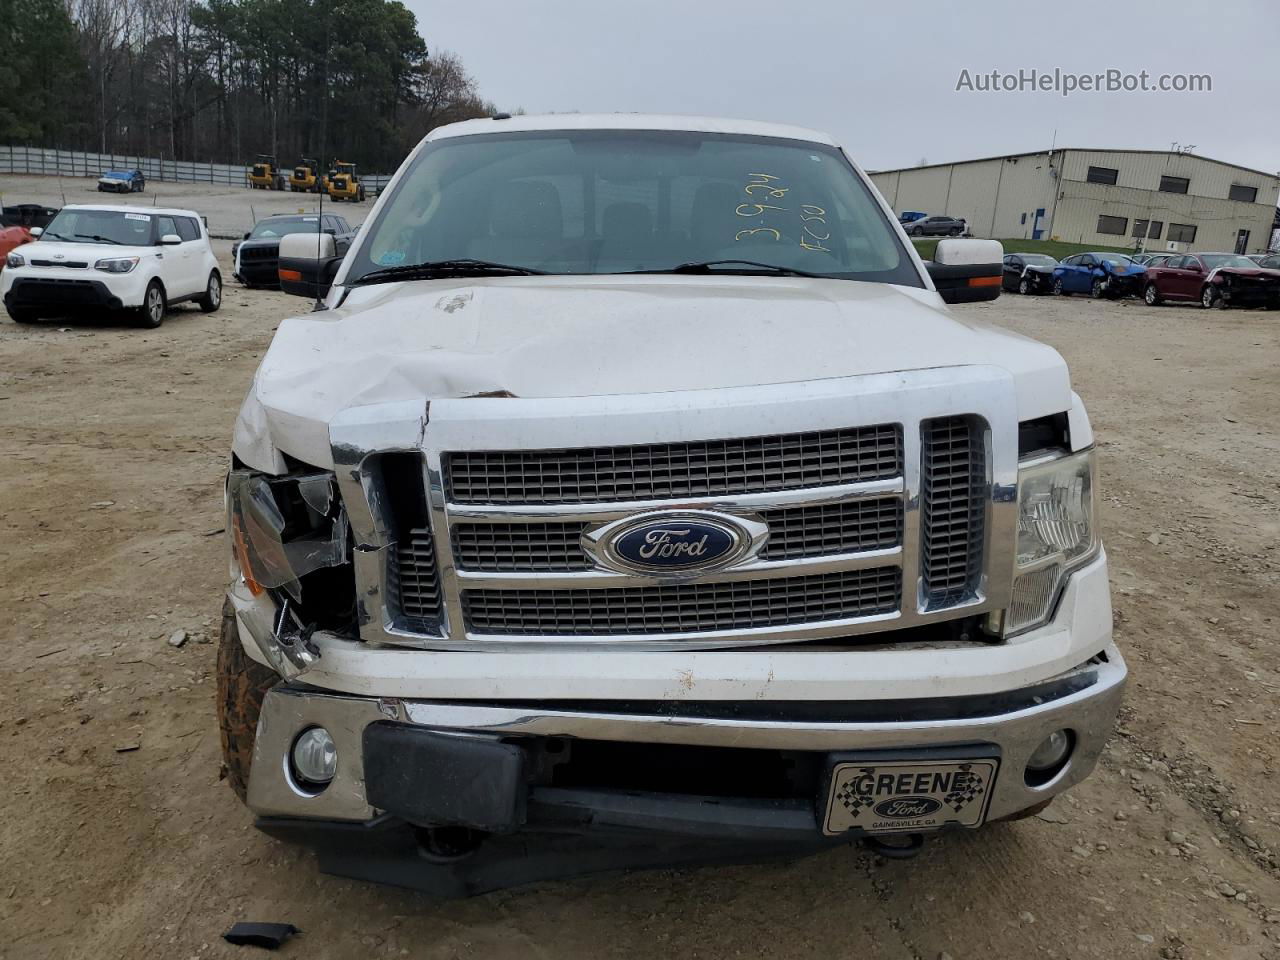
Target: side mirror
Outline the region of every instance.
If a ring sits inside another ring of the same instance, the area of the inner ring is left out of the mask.
[[[335,237],[326,231],[317,235],[312,233],[288,234],[281,238],[278,263],[278,276],[281,290],[286,293],[313,299],[321,299],[327,295],[343,258],[337,255]]]
[[[331,236],[336,236],[337,231],[332,228],[325,228],[323,232]]]
[[[245,232],[242,239],[246,240],[250,238],[250,236],[251,232]]]
[[[1003,247],[998,241],[971,239],[943,239],[938,242],[933,261],[926,261],[926,267],[941,298],[948,304],[989,301],[1000,297],[1003,269]]]
[[[166,234],[161,236],[159,242],[162,245],[177,245],[182,242],[181,237],[176,234]]]
[[[40,227],[32,227],[28,229],[32,238],[36,238],[40,237],[44,233],[44,229]]]

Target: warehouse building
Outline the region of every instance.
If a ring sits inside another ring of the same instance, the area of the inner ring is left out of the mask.
[[[871,173],[872,180],[896,212],[914,211],[965,218],[974,236],[995,238],[1048,239],[1099,246],[1142,248],[1148,250],[1266,252],[1271,240],[1280,186],[1280,174],[1255,170],[1184,152],[1061,149]]]

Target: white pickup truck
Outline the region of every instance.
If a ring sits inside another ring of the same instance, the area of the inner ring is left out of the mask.
[[[679,117],[565,115],[468,121],[434,130],[406,159],[343,259],[310,237],[283,238],[279,271],[285,290],[324,297],[315,311],[280,323],[236,423],[226,502],[233,560],[219,655],[219,709],[228,779],[268,833],[314,846],[323,870],[456,895],[598,869],[788,857],[861,838],[891,857],[916,851],[927,833],[1026,816],[1089,774],[1114,724],[1127,671],[1112,639],[1107,566],[1095,521],[1096,467],[1091,424],[1056,351],[944,305],[998,297],[1002,255],[994,241],[944,240],[926,265],[865,175],[827,135],[773,124]]]

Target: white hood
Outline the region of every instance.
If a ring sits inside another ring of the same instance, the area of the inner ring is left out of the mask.
[[[50,260],[56,263],[73,262],[88,262],[90,271],[97,260],[108,258],[154,256],[159,250],[154,246],[121,245],[93,242],[63,242],[41,238],[29,245],[25,246],[22,252],[29,261],[33,259]]]
[[[331,467],[327,424],[339,410],[376,403],[503,393],[525,398],[637,394],[790,382],[969,364],[995,365],[1010,371],[1016,385],[1020,420],[1065,411],[1072,405],[1067,368],[1055,350],[1024,337],[957,317],[930,291],[859,282],[768,277],[655,277],[529,277],[401,283],[355,288],[341,308],[283,321],[260,367],[236,425],[235,450],[243,461],[261,469],[280,470],[279,450],[319,467]]]

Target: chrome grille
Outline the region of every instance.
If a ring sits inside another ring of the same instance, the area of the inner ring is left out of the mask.
[[[390,600],[404,617],[419,621],[438,621],[441,614],[441,592],[433,540],[428,529],[414,528],[395,548],[389,562]]]
[[[929,609],[950,606],[971,598],[976,590],[981,569],[986,471],[982,425],[973,417],[951,417],[927,421],[922,425],[921,524],[921,572],[926,603]]]
[[[591,563],[580,547],[580,537],[587,525],[579,522],[565,523],[519,523],[461,524],[453,527],[452,539],[455,561],[463,569],[487,572],[531,570],[538,571],[570,571],[590,568]]]
[[[901,576],[896,566],[803,577],[608,589],[531,590],[470,589],[462,592],[463,608],[468,627],[477,633],[503,635],[588,636],[630,634],[659,634],[738,629],[847,619],[894,612],[898,606]]]
[[[776,560],[844,554],[895,546],[901,542],[902,522],[902,505],[900,497],[761,511],[761,516],[768,525],[769,536],[761,555],[762,559]]]
[[[902,505],[899,497],[760,511],[759,517],[769,526],[769,538],[760,556],[765,561],[844,554],[893,547],[901,542]],[[545,571],[568,572],[591,569],[592,563],[581,547],[580,539],[590,523],[463,523],[453,526],[454,558],[461,569],[482,572]]]
[[[872,426],[781,435],[634,446],[452,453],[446,459],[449,498],[456,503],[573,503],[725,496],[835,485],[898,476],[902,468],[902,435],[896,423]]]

